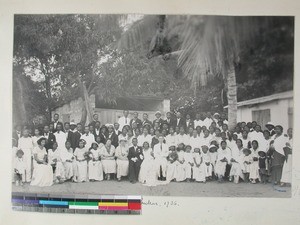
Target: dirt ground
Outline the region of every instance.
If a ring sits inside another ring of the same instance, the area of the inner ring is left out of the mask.
[[[50,187],[35,187],[25,183],[23,187],[18,187],[13,184],[12,189],[13,192],[39,193],[58,194],[94,194],[101,195],[105,194],[124,195],[160,196],[179,196],[212,197],[239,197],[286,198],[291,197],[291,187],[284,187],[274,186],[270,184],[258,184],[242,183],[236,184],[228,182],[220,183],[213,181],[205,183],[206,184],[193,182],[189,183],[184,182],[180,183],[172,182],[169,184],[152,187],[146,186],[140,183],[131,184],[130,182],[126,181],[119,182],[115,181],[103,181],[99,182],[75,183],[67,182],[60,184],[55,184]]]

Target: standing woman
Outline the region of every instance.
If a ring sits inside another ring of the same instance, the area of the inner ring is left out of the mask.
[[[281,180],[281,186],[285,186],[287,183],[291,184],[292,178],[292,157],[293,139],[293,132],[292,128],[289,128],[287,131],[288,139],[288,143],[287,141],[285,151],[286,159],[284,162],[282,175]]]
[[[100,160],[100,155],[101,151],[99,148],[99,147],[98,143],[94,142],[94,144],[93,142],[89,151],[91,155],[91,158],[89,162],[88,163],[88,172],[89,180],[92,181],[102,181],[103,179],[103,168],[102,164]]]
[[[81,139],[80,141],[79,139],[79,147],[75,149],[74,154],[76,161],[76,165],[75,176],[73,177],[73,181],[76,182],[83,182],[87,181],[88,177],[87,175],[88,172],[86,154],[88,151],[88,150],[85,146],[86,143],[85,140]]]
[[[32,136],[33,146],[34,148],[38,146],[37,140],[38,141],[42,136],[40,130],[37,128],[35,128],[34,131],[34,136]]]
[[[123,137],[119,141],[119,145],[116,149],[115,155],[117,159],[116,161],[117,169],[117,177],[118,181],[121,181],[122,176],[127,176],[128,174],[129,164],[128,157],[129,149],[127,143],[127,139]],[[123,127],[122,134],[124,129]],[[119,137],[121,135],[120,133]]]
[[[282,174],[283,165],[285,160],[284,151],[284,149],[288,140],[283,134],[283,127],[279,125],[278,124],[275,128],[275,133],[276,133],[273,137],[275,138],[269,143],[271,144],[270,148],[271,160],[271,179],[274,185],[276,185],[280,182]]]
[[[259,157],[258,153],[260,150],[258,142],[259,141],[253,140],[251,144],[252,144],[251,152],[251,158],[250,163],[251,161],[250,167],[250,171],[249,178],[251,182],[251,183],[255,184],[258,178],[259,179],[260,179],[259,172],[259,163],[258,159]]]
[[[46,143],[46,138],[42,137],[37,142],[38,146],[33,149],[33,153],[34,159],[33,163],[34,167],[32,176],[31,185],[34,186],[38,186],[42,187],[47,186],[51,186],[53,183],[53,174],[52,167],[47,162],[47,153],[45,147],[44,147]]]
[[[156,186],[157,182],[157,178],[156,167],[154,159],[154,153],[152,148],[150,148],[150,146],[149,142],[145,141],[143,144],[143,149],[144,159],[141,165],[139,176],[139,182],[148,186]]]
[[[112,144],[110,139],[107,139],[106,143],[101,149],[101,156],[103,167],[104,172],[105,174],[105,178],[106,180],[110,180],[110,178],[111,174],[115,174],[116,173],[116,169],[115,152],[115,148]]]

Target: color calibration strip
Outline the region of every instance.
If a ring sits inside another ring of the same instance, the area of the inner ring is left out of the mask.
[[[132,214],[137,215],[141,214],[142,199],[141,196],[128,196],[122,195],[118,196],[112,195],[60,195],[42,194],[22,193],[12,192],[12,206],[13,210],[22,211],[45,212],[63,213],[67,213],[98,214]]]

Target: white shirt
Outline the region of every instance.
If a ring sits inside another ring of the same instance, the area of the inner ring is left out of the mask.
[[[201,149],[201,142],[200,137],[197,136],[196,138],[192,136],[192,137],[189,138],[189,144],[192,148],[192,150],[193,152],[195,148],[197,148]]]
[[[177,135],[175,133],[172,135],[170,134],[165,137],[166,143],[169,147],[173,145],[176,146],[177,144]]]
[[[62,148],[65,147],[65,143],[67,138],[67,134],[62,131],[58,132],[58,131],[54,133],[56,139],[57,145],[58,143],[58,148]]]
[[[201,126],[202,128],[203,124],[203,122],[200,118],[197,122],[197,120],[194,120],[194,128],[196,129],[197,126]]]
[[[95,143],[95,138],[93,134],[91,133],[87,133],[89,134],[84,134],[81,136],[81,140],[82,139],[86,141],[86,143],[85,147],[89,149],[91,146],[94,141]]]
[[[166,158],[168,156],[169,152],[168,146],[166,144],[162,143],[163,144],[157,143],[159,144],[154,145],[154,157],[157,158]]]
[[[210,127],[212,122],[214,122],[213,119],[207,117],[207,118],[204,119],[203,123],[204,127],[205,125],[207,129]]]
[[[152,139],[151,135],[149,135],[149,134],[145,136],[144,134],[140,135],[139,135],[137,139],[138,141],[138,146],[143,146],[143,145],[146,140],[149,144],[150,145],[151,145]]]
[[[182,134],[178,134],[176,140],[177,140],[176,143],[177,145],[181,143],[185,144],[186,146],[189,142],[189,138],[186,134],[180,135]]]
[[[120,117],[118,121],[118,122],[120,126],[119,127],[119,131],[122,131],[123,127],[126,125],[130,126],[130,120],[132,120],[128,117],[125,118],[124,116],[122,117]]]

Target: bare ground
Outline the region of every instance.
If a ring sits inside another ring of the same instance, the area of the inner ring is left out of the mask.
[[[193,182],[189,183],[183,182],[179,183],[173,182],[169,184],[152,187],[145,186],[140,183],[131,184],[130,182],[126,181],[119,182],[115,181],[102,181],[98,182],[76,183],[66,182],[62,184],[55,184],[50,187],[35,187],[25,183],[23,187],[18,187],[13,184],[12,189],[13,192],[39,193],[56,194],[94,194],[101,195],[105,194],[122,195],[131,195],[154,196],[175,196],[208,197],[241,197],[274,198],[287,198],[291,197],[291,187],[284,187],[274,186],[270,184],[258,184],[242,183],[236,184],[227,182],[221,183],[214,181],[204,183],[206,184]]]

